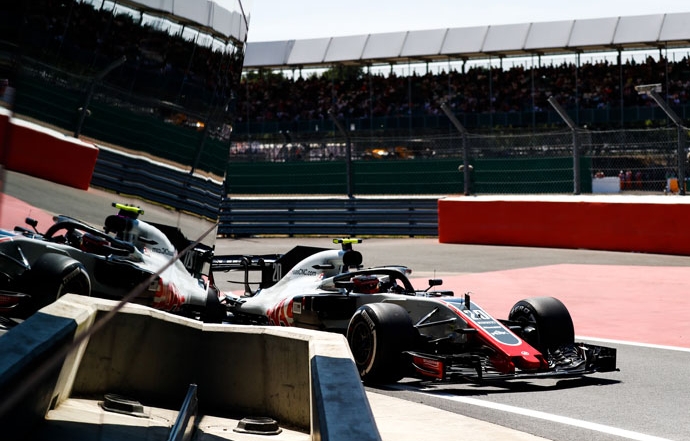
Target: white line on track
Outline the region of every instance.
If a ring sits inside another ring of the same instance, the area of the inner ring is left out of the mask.
[[[656,349],[668,350],[684,352],[690,352],[690,348],[671,346],[652,344],[646,343],[617,340],[599,338],[583,336],[577,336],[577,339],[596,342],[608,343],[641,347]]]
[[[605,425],[547,413],[539,411],[532,410],[496,403],[466,397],[462,397],[444,393],[437,394],[425,394],[433,397],[445,399],[471,405],[520,415],[573,426],[638,441],[670,441],[667,439]]]
[[[643,441],[670,441],[668,439],[627,430],[605,425],[538,411],[486,401],[444,393],[440,393],[430,394],[426,393],[428,396],[445,399],[466,404],[525,416],[563,424],[608,434],[632,440]],[[685,352],[690,352],[690,348],[677,347],[608,339],[582,336],[576,336],[580,340],[617,344]],[[408,388],[398,386],[397,388],[404,389]]]

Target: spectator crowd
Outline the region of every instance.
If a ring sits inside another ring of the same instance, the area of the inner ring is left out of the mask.
[[[347,119],[433,115],[441,114],[440,104],[445,101],[457,113],[522,112],[549,110],[548,98],[553,95],[564,108],[597,109],[655,105],[649,98],[636,92],[634,86],[642,84],[661,83],[666,97],[672,106],[687,105],[690,92],[690,62],[688,56],[677,62],[668,62],[663,56],[659,61],[649,56],[645,62],[626,61],[622,66],[608,61],[586,63],[576,67],[574,63],[527,68],[521,66],[508,69],[473,67],[462,73],[456,71],[399,76],[392,72],[387,75],[369,74],[362,69],[358,75],[335,80],[332,72],[292,78],[276,73],[245,75],[239,92],[241,108],[237,112],[240,119],[246,121],[291,121],[322,120],[328,117],[328,110],[333,108],[338,117]]]
[[[213,39],[208,34],[200,36],[189,30],[183,35],[181,25],[177,31],[170,32],[169,27],[175,25],[161,17],[144,17],[143,13],[128,9],[120,9],[116,2],[108,5],[99,1],[55,0],[36,0],[24,9],[20,33],[23,54],[67,72],[88,77],[96,75],[115,61],[125,57],[125,63],[107,76],[106,81],[136,96],[154,98],[206,112],[210,106],[228,102],[233,97],[232,88],[237,84],[241,72],[242,50]],[[0,6],[0,15],[6,12]],[[0,41],[3,36],[0,30]]]
[[[286,121],[290,122],[326,120],[332,108],[338,118],[353,119],[441,115],[440,103],[446,102],[455,113],[529,112],[549,110],[548,98],[553,95],[565,109],[606,109],[640,106],[655,106],[654,102],[635,91],[635,85],[657,83],[662,85],[662,94],[672,106],[686,106],[690,92],[690,59],[687,55],[678,61],[671,61],[662,56],[648,58],[642,63],[631,58],[621,64],[605,61],[584,63],[578,66],[572,62],[528,67],[519,64],[509,68],[473,66],[462,72],[451,70],[423,74],[369,73],[364,69],[346,69],[338,75],[338,69],[329,69],[319,74],[289,76],[273,72],[256,72],[244,75],[239,89],[233,90],[241,71],[242,51],[200,44],[162,27],[154,21],[145,22],[142,15],[123,13],[103,7],[100,2],[68,0],[36,0],[28,7],[21,28],[27,44],[25,54],[81,75],[94,75],[115,60],[126,56],[125,64],[106,78],[108,82],[135,96],[147,96],[202,112],[211,107],[223,107],[234,111],[236,122]]]

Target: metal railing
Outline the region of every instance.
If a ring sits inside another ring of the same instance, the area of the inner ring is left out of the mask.
[[[221,205],[218,233],[225,236],[280,235],[296,236],[301,235],[363,236],[368,235],[391,236],[438,236],[437,197],[416,198],[406,197],[346,198],[292,198],[288,199],[254,198],[226,198]]]
[[[434,236],[438,235],[437,204],[438,197],[391,197],[355,198],[341,197],[309,198],[299,197],[286,199],[273,197],[247,198],[224,197],[222,184],[187,172],[183,170],[153,162],[147,159],[101,147],[92,180],[92,185],[124,194],[138,195],[148,200],[201,216],[219,220],[218,234],[226,236],[281,235],[333,235]]]
[[[133,195],[183,211],[212,219],[217,219],[220,203],[223,196],[223,183],[191,174],[184,170],[152,161],[144,157],[131,155],[99,146],[99,153],[90,185],[114,191],[121,194]]]

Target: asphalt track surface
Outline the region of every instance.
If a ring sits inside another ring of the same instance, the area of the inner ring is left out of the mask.
[[[448,421],[428,421],[428,432],[416,435],[422,438],[447,439],[440,436],[434,437],[434,427],[453,424],[453,415],[486,421],[552,440],[690,440],[690,256],[679,256],[537,248],[441,244],[434,238],[369,238],[355,248],[363,253],[365,266],[403,264],[413,269],[412,278],[417,287],[426,287],[427,278],[443,278],[443,288],[453,290],[458,296],[470,291],[474,301],[498,318],[504,318],[513,304],[522,298],[545,295],[558,297],[569,307],[579,339],[618,348],[619,372],[571,380],[543,380],[486,386],[470,385],[429,386],[413,381],[407,381],[375,392],[430,406],[440,411]],[[207,231],[213,224],[152,205],[94,189],[80,191],[9,172],[7,176],[2,207],[25,203],[38,209],[23,208],[26,212],[10,218],[7,209],[0,210],[0,228],[11,228],[27,214],[39,218],[39,231],[50,225],[50,218],[42,212],[68,214],[99,226],[112,211],[111,202],[129,202],[146,208],[144,219],[178,225],[190,238]],[[334,247],[329,237],[285,238],[218,239],[215,250],[219,254],[266,254],[286,252],[296,245]],[[458,430],[452,440],[483,438]]]

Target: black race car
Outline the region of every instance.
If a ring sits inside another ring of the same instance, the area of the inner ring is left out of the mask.
[[[144,212],[137,207],[123,204],[113,204],[117,212],[106,217],[102,230],[77,219],[62,215],[54,217],[55,223],[40,234],[35,221],[27,219],[28,227],[17,226],[14,230],[0,230],[0,317],[7,319],[24,319],[67,292],[121,301],[141,284],[147,284],[131,301],[162,310],[212,321],[220,321],[225,314],[218,292],[203,273],[204,267],[209,268],[213,249],[200,243],[191,248],[192,243],[175,227],[145,222],[138,217]],[[170,259],[190,247],[181,258],[169,264]]]
[[[360,239],[339,239],[340,249],[297,247],[285,254],[254,256],[214,256],[211,273],[216,276],[223,271],[241,271],[245,288],[236,294],[226,293],[223,302],[228,308],[228,321],[232,323],[289,326],[342,333],[346,337],[363,381],[375,383],[394,382],[407,377],[444,382],[535,377],[569,377],[616,370],[616,349],[576,341],[571,316],[562,302],[552,297],[529,298],[517,302],[510,311],[507,319],[496,319],[471,300],[469,293],[456,298],[453,292],[436,289],[443,281],[430,279],[427,289],[415,289],[408,278],[411,271],[402,265],[364,268],[362,255],[352,247]],[[257,290],[252,289],[252,274],[260,274]]]

